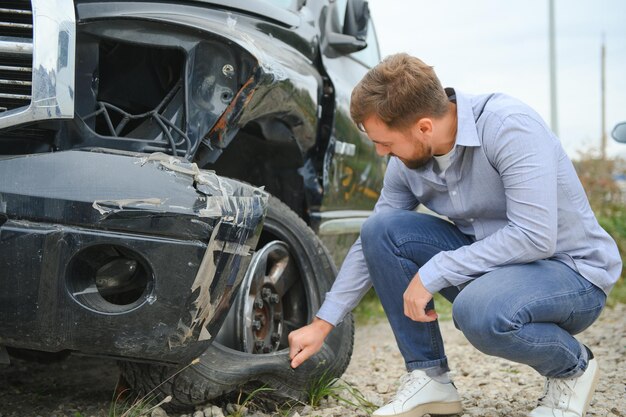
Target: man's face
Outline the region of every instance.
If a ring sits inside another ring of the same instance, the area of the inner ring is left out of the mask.
[[[419,168],[426,164],[433,157],[433,152],[432,147],[424,134],[420,129],[419,122],[413,127],[405,130],[397,130],[389,128],[385,123],[376,116],[371,116],[364,120],[363,125],[365,131],[370,139],[375,145],[377,153],[382,156],[387,155],[395,156],[405,164],[408,168],[413,169]]]

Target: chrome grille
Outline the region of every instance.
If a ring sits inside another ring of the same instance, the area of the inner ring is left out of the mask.
[[[30,0],[0,0],[0,114],[5,111],[29,105],[32,97],[32,67],[33,45],[33,19],[32,8]]]

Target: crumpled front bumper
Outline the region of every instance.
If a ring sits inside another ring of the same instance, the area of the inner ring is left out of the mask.
[[[164,362],[181,363],[198,356],[217,333],[241,282],[259,236],[267,204],[267,194],[259,189],[197,169],[196,165],[162,154],[132,156],[108,151],[69,151],[0,159],[0,346],[5,346],[54,352],[68,350],[91,354]]]

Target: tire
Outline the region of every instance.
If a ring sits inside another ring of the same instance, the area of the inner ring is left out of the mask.
[[[311,383],[323,376],[340,377],[348,365],[353,348],[354,328],[352,316],[348,315],[330,334],[319,352],[295,370],[290,367],[287,337],[289,332],[310,322],[335,278],[336,270],[331,257],[319,239],[301,218],[275,197],[270,197],[267,215],[259,243],[237,298],[220,332],[207,350],[200,356],[200,361],[168,379],[177,370],[171,367],[131,362],[120,362],[122,375],[133,389],[140,394],[151,392],[161,398],[171,394],[170,409],[184,410],[240,389],[250,390],[264,385],[274,389],[272,395],[305,401]],[[262,278],[252,278],[259,269],[269,273],[263,279],[262,290],[258,281]],[[290,284],[272,287],[267,279],[273,275],[279,276],[276,282]],[[242,323],[251,322],[257,327],[251,328]],[[250,314],[256,314],[247,321],[242,318]],[[263,322],[266,309],[270,319]],[[271,320],[283,314],[281,320]]]

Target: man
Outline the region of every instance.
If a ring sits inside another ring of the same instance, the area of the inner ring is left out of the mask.
[[[462,412],[461,400],[451,380],[432,297],[437,291],[453,303],[453,321],[474,347],[485,353],[528,365],[547,378],[544,394],[530,417],[567,417],[584,416],[597,382],[598,368],[592,352],[573,337],[596,321],[621,270],[621,260],[615,243],[597,223],[573,167],[557,139],[537,113],[519,101],[501,94],[469,96],[449,88],[444,90],[432,68],[407,54],[391,55],[365,75],[352,93],[351,117],[367,133],[380,155],[390,155],[383,188],[373,214],[365,223],[313,323],[289,334],[290,352],[294,369],[320,349],[326,336],[358,302],[372,282],[383,305],[408,371],[394,399],[373,415],[417,417],[427,414],[452,414]],[[449,218],[451,222],[414,211],[419,203]]]

